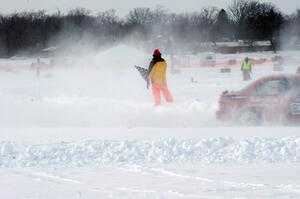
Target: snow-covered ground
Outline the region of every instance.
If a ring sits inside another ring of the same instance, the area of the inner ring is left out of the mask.
[[[215,112],[218,108],[218,98],[223,90],[236,90],[246,86],[250,82],[243,82],[239,67],[232,68],[231,73],[220,73],[220,68],[183,68],[174,73],[168,71],[168,83],[175,100],[175,104],[164,104],[158,108],[153,108],[151,91],[146,89],[146,85],[133,66],[135,63],[146,67],[149,55],[125,46],[118,46],[113,49],[87,59],[69,63],[67,67],[58,66],[48,70],[42,70],[39,75],[28,67],[33,60],[0,60],[0,68],[6,67],[0,73],[0,198],[10,199],[79,198],[122,198],[126,199],[137,198],[153,199],[182,198],[240,198],[300,198],[300,128],[296,126],[283,126],[279,124],[267,124],[263,126],[244,127],[233,124],[218,122],[215,118]],[[299,60],[300,52],[278,52],[285,58],[284,73],[294,73],[300,64]],[[269,59],[275,55],[271,53],[250,53],[234,55],[216,55],[217,59],[240,59],[244,57]],[[261,65],[254,66],[253,80],[268,74],[282,72],[274,71],[272,66]]]

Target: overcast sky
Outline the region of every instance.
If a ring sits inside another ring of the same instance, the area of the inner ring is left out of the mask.
[[[86,8],[92,11],[94,14],[100,11],[104,11],[110,9],[115,9],[118,15],[124,17],[131,9],[138,7],[146,7],[153,8],[158,5],[162,6],[166,9],[173,12],[186,12],[197,11],[201,10],[201,8],[209,6],[215,6],[219,8],[227,8],[232,1],[233,0],[106,0],[108,1],[100,0],[0,0],[0,13],[11,13],[15,11],[20,11],[24,10],[28,11],[35,10],[39,10],[43,9],[50,13],[56,12],[58,10],[65,12],[73,8],[81,7],[82,8]],[[259,0],[265,2],[271,2],[277,6],[282,11],[287,14],[289,14],[296,11],[296,7],[300,9],[300,0]]]

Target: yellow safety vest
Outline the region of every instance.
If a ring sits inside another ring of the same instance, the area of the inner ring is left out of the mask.
[[[250,61],[246,62],[247,61],[243,61],[242,66],[242,70],[251,70],[252,65]]]

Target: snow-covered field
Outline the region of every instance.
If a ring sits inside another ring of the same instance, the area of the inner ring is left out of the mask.
[[[220,73],[220,68],[183,68],[175,73],[168,72],[169,86],[175,100],[175,104],[165,104],[157,109],[153,107],[151,93],[133,66],[135,64],[146,66],[150,55],[125,46],[119,46],[98,55],[63,67],[59,66],[41,71],[38,78],[36,72],[22,66],[29,66],[33,60],[0,60],[0,65],[13,69],[0,71],[0,198],[12,199],[119,198],[130,199],[205,198],[209,199],[234,198],[238,199],[267,198],[300,198],[300,126],[283,126],[279,124],[246,127],[228,123],[218,122],[215,118],[215,112],[218,108],[218,98],[223,90],[236,90],[246,86],[250,82],[243,82],[239,67],[233,68],[231,73]],[[278,52],[285,58],[284,73],[294,73],[299,65],[300,52]],[[252,53],[254,54],[217,55],[217,59],[241,59],[246,56],[253,58],[270,58],[275,56],[271,53]],[[274,71],[272,66],[262,65],[254,67],[253,80],[268,74],[282,72]]]

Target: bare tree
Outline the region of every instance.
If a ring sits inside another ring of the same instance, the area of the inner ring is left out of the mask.
[[[210,34],[212,30],[213,26],[214,22],[215,23],[218,12],[218,9],[215,7],[209,7],[201,10],[201,12],[192,13],[191,16],[191,25],[192,23],[194,27],[193,30],[194,33],[197,33],[198,37],[197,38],[203,41],[211,41],[211,39],[212,39]]]
[[[152,10],[148,8],[136,8],[129,12],[125,18],[119,18],[114,10],[108,10],[93,16],[89,10],[79,8],[71,10],[66,14],[57,13],[49,15],[44,12],[46,11],[13,13],[9,15],[0,15],[0,56],[11,56],[21,51],[25,52],[36,53],[42,49],[52,44],[56,44],[63,48],[69,44],[75,44],[79,48],[84,45],[89,45],[97,47],[112,45],[127,38],[136,44],[136,42],[143,47],[151,48],[155,46],[162,46],[165,50],[176,52],[180,51],[185,52],[193,50],[201,42],[218,41],[224,38],[235,39],[242,39],[251,41],[260,40],[271,40],[275,52],[279,36],[282,32],[289,33],[288,39],[295,43],[300,40],[300,10],[291,16],[285,17],[272,3],[262,3],[257,0],[234,0],[227,10],[209,7],[193,13],[170,13],[161,6],[158,6]]]
[[[227,13],[224,9],[221,9],[218,14],[215,21],[213,29],[211,33],[212,37],[213,37],[213,41],[225,41],[232,40],[232,33],[233,35],[234,31],[232,31],[232,23]]]
[[[96,27],[98,31],[96,32],[99,34],[103,37],[102,40],[115,41],[121,38],[122,32],[123,32],[122,29],[123,23],[116,14],[116,10],[113,9],[98,13],[97,20],[97,25]]]
[[[244,0],[234,0],[230,6],[229,7],[229,12],[233,20],[238,23],[239,22],[241,22],[246,18],[248,10],[247,12],[247,10],[248,2]]]
[[[127,20],[128,24],[135,25],[145,25],[149,23],[151,18],[152,13],[151,12],[150,8],[135,8],[134,10],[130,11],[127,17]]]
[[[167,10],[165,10],[163,6],[157,5],[153,11],[151,11],[151,15],[150,19],[151,23],[156,24],[168,23],[169,17],[168,19],[169,14]]]
[[[232,4],[229,8],[230,14],[235,23],[236,27],[236,33],[235,37],[240,39],[251,40],[249,41],[260,40],[270,40],[275,52],[276,50],[275,43],[279,33],[280,33],[280,29],[284,19],[283,15],[273,4],[269,3],[262,3],[257,1],[234,0]]]

